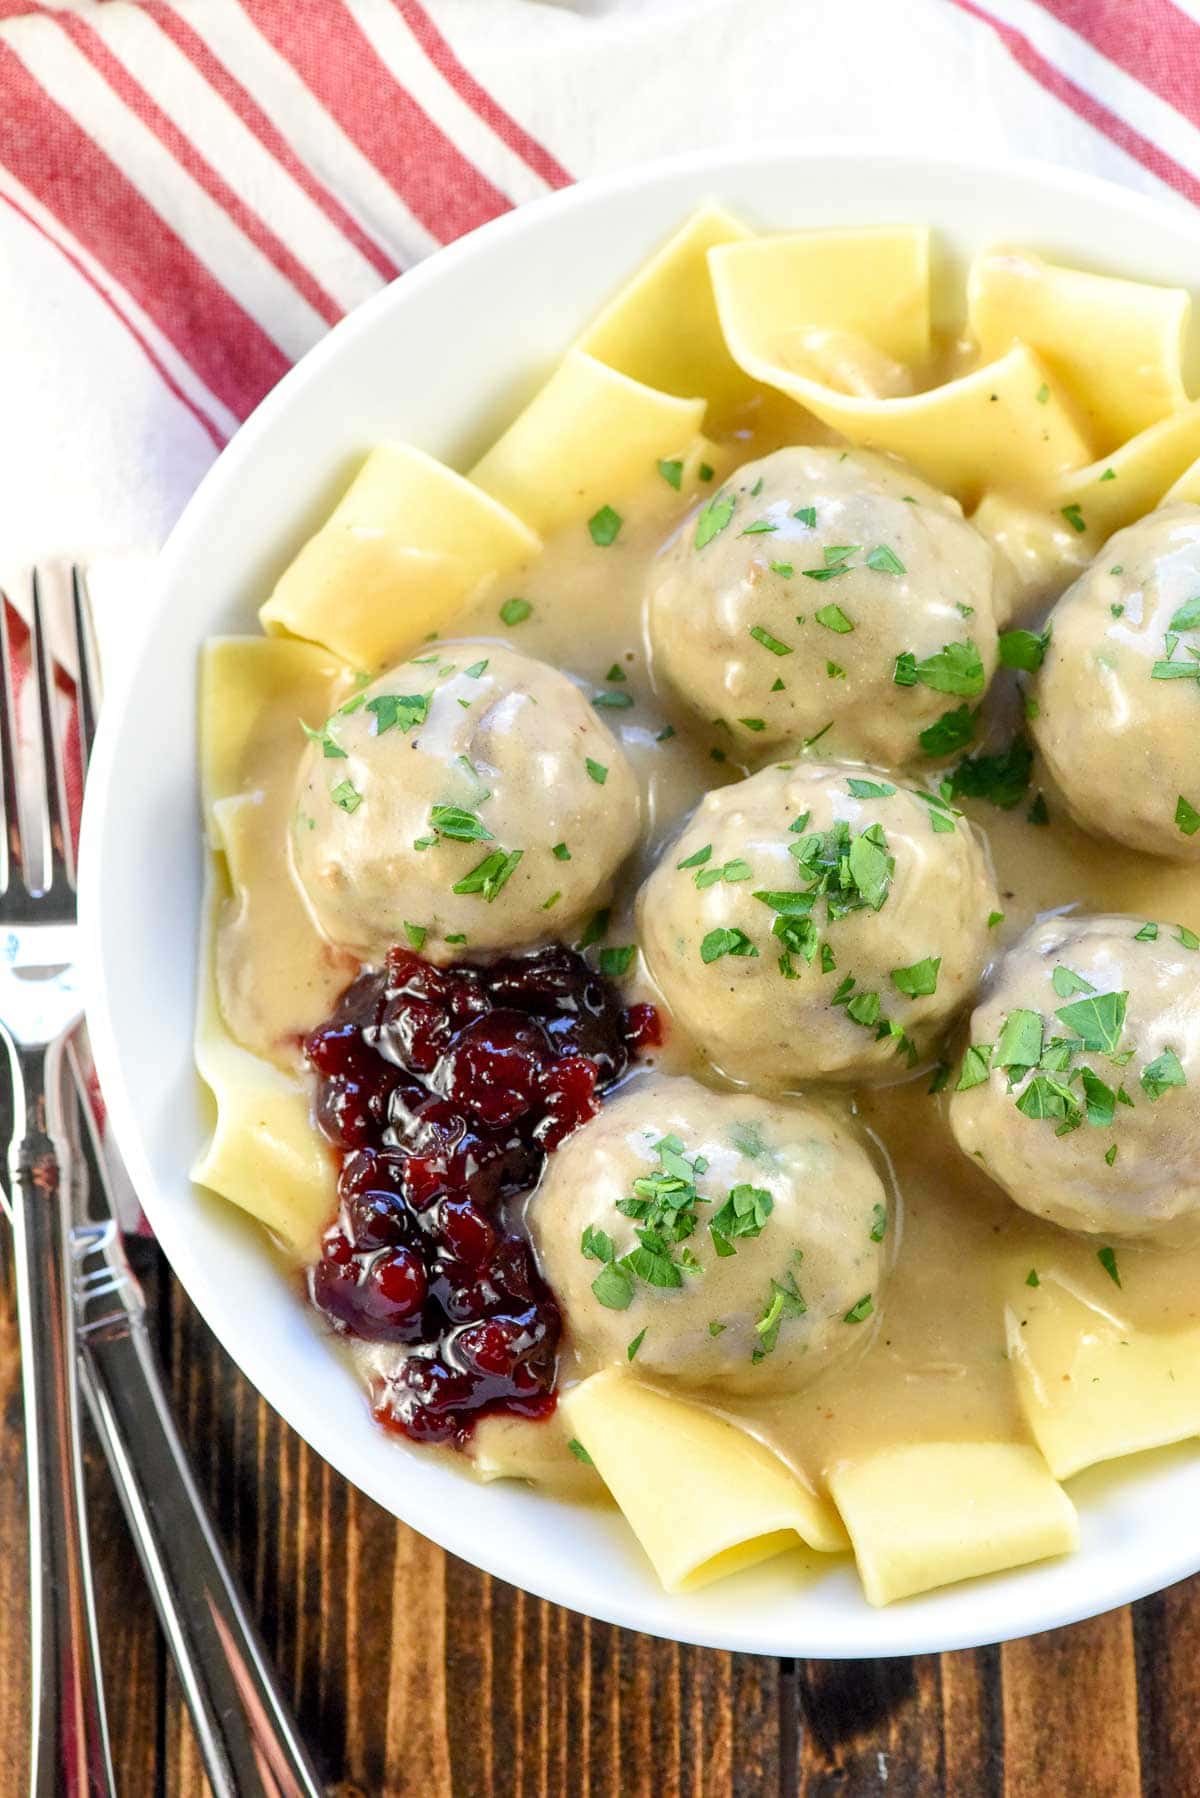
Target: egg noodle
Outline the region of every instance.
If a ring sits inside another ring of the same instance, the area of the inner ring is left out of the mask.
[[[959,503],[996,552],[1003,626],[1034,624],[1112,535],[1166,501],[1200,501],[1200,402],[1188,399],[1182,365],[1187,293],[1065,268],[1007,249],[978,254],[967,273],[964,332],[948,332],[929,231],[913,227],[757,235],[714,204],[698,212],[606,305],[507,429],[465,474],[403,443],[372,447],[330,516],[282,574],[260,613],[264,635],[211,641],[201,665],[201,771],[209,867],[195,1058],[215,1111],[213,1135],[193,1178],[259,1219],[298,1262],[309,1260],[337,1204],[334,1163],[312,1120],[312,1082],[297,1044],[330,1010],[358,963],[321,933],[295,874],[296,781],[306,743],[295,721],[327,718],[371,677],[437,638],[499,638],[602,688],[605,664],[628,669],[629,704],[611,713],[638,780],[643,811],[640,876],[704,793],[752,767],[753,739],[683,718],[646,663],[641,607],[658,548],[748,460],[793,443],[884,451]],[[557,1415],[546,1424],[486,1419],[471,1449],[478,1475],[527,1477],[577,1497],[612,1495],[667,1590],[689,1589],[790,1549],[779,1576],[809,1579],[850,1547],[873,1605],[1072,1550],[1079,1525],[1064,1482],[1091,1465],[1200,1435],[1200,1249],[1078,1235],[1021,1210],[956,1146],[927,1075],[830,1099],[864,1135],[893,1189],[887,1284],[858,1355],[794,1394],[680,1390],[624,1354],[604,1365],[567,1341]],[[1200,872],[1085,836],[1040,773],[1018,806],[953,794],[987,839],[1001,897],[989,930],[1000,951],[1039,914],[1070,906],[1200,926]],[[655,1066],[720,1084],[697,1042],[674,1028]],[[609,941],[635,942],[631,887],[615,899]],[[636,957],[627,993],[663,1003]]]

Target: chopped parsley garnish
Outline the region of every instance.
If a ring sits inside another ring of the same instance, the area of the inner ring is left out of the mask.
[[[1114,1165],[1118,1154],[1118,1145],[1114,1142],[1105,1152],[1104,1160],[1110,1168]]]
[[[1057,1009],[1055,1014],[1068,1030],[1080,1038],[1085,1049],[1110,1055],[1116,1052],[1124,1026],[1129,993],[1124,991],[1094,994]]]
[[[893,674],[895,685],[910,686],[920,683],[935,691],[966,698],[977,697],[983,692],[985,684],[984,667],[977,647],[971,639],[944,644],[940,651],[918,662],[912,652],[905,651],[897,656]]]
[[[676,735],[675,730],[673,726],[668,723],[656,734],[655,741],[660,742],[668,741]]]
[[[659,459],[656,465],[658,471],[662,477],[671,487],[677,491],[681,489],[683,466],[683,461],[679,459]]]
[[[1143,1069],[1140,1078],[1142,1086],[1151,1102],[1156,1101],[1172,1087],[1182,1087],[1187,1085],[1185,1072],[1174,1050],[1167,1048]]]
[[[321,744],[324,758],[329,759],[347,759],[347,753],[334,739],[331,734],[331,720],[318,730],[311,727],[300,719],[301,728],[308,739]]]
[[[499,609],[499,615],[502,622],[507,626],[514,626],[523,622],[531,616],[533,608],[529,601],[522,598],[510,598],[503,603]]]
[[[826,674],[829,679],[846,678],[846,670],[840,665],[831,660],[826,662]]]
[[[481,895],[489,904],[494,901],[523,858],[523,850],[506,851],[498,848],[483,859],[464,877],[453,885],[452,890],[456,895]]]
[[[722,1258],[737,1251],[732,1246],[737,1240],[758,1238],[764,1228],[774,1208],[773,1196],[765,1189],[742,1183],[731,1188],[725,1201],[709,1222],[710,1235],[718,1255]]]
[[[608,774],[607,767],[590,758],[585,758],[585,764],[588,775],[594,783],[603,786],[606,782]]]
[[[993,1049],[993,1044],[972,1044],[966,1049],[955,1090],[962,1092],[984,1083],[988,1077]]]
[[[552,854],[558,861],[569,861],[572,859],[570,850],[565,842],[560,842],[552,847]]]
[[[776,692],[785,690],[785,684],[782,679],[777,677],[772,686],[771,691]]]
[[[611,506],[605,504],[587,520],[587,527],[593,543],[601,548],[611,546],[617,538],[622,527],[623,519]]]
[[[869,1232],[869,1238],[872,1242],[879,1243],[883,1241],[887,1231],[887,1209],[883,1203],[876,1203],[872,1210],[872,1220]]]
[[[950,1065],[944,1061],[939,1061],[936,1065],[927,1090],[928,1095],[935,1095],[943,1091],[947,1086],[951,1070]]]
[[[1138,941],[1157,941],[1159,931],[1158,923],[1147,920],[1135,934],[1133,940]]]
[[[1181,946],[1190,951],[1200,950],[1200,936],[1185,926],[1179,925],[1176,940]]]
[[[1174,821],[1181,832],[1186,836],[1190,837],[1200,830],[1200,812],[1184,795],[1178,795]]]
[[[1097,1258],[1111,1280],[1120,1288],[1122,1285],[1115,1251],[1110,1245],[1106,1245],[1097,1250]]]
[[[695,550],[701,550],[729,525],[735,508],[736,500],[734,495],[718,493],[707,503],[698,516],[694,540]]]
[[[1068,998],[1075,993],[1091,994],[1096,992],[1095,986],[1073,970],[1063,965],[1059,965],[1054,968],[1051,978],[1054,991],[1062,998]]]
[[[608,929],[611,914],[609,908],[600,908],[592,915],[585,926],[577,946],[580,950],[588,948],[603,938]]]
[[[994,910],[989,913],[986,926],[989,930],[997,926],[1004,921],[1005,913],[1001,911]]]
[[[759,476],[754,485],[750,490],[750,496],[755,497],[759,496],[763,490],[764,485],[764,481],[763,477]]]
[[[889,977],[900,992],[911,997],[931,995],[936,992],[941,960],[940,956],[926,958],[907,967],[892,969]]]
[[[1027,822],[1036,826],[1047,826],[1051,820],[1044,794],[1039,790],[1027,814]]]
[[[778,530],[778,524],[767,520],[759,520],[752,523],[741,531],[740,535],[769,534]]]
[[[797,509],[792,516],[808,528],[813,529],[816,525],[816,509],[812,505]]]
[[[627,675],[625,671],[618,663],[614,662],[610,667],[605,677],[607,681],[620,683],[626,681]]]
[[[814,614],[815,622],[838,634],[847,634],[853,631],[854,626],[841,607],[835,604],[831,604],[818,609]]]
[[[1044,632],[1037,633],[1024,629],[1016,629],[1001,633],[998,642],[1000,663],[1004,666],[1029,672],[1035,672],[1041,667],[1050,638],[1050,631],[1048,627]]]
[[[708,1330],[711,1337],[718,1337],[728,1328],[726,1324],[717,1320],[710,1320],[708,1326]]]
[[[636,943],[617,947],[607,947],[601,950],[599,961],[600,972],[610,978],[621,978],[627,973],[637,952]]]
[[[456,945],[468,943],[468,936],[464,933],[456,933],[454,934],[448,934],[445,938],[446,943]]]
[[[769,562],[771,572],[785,579],[793,578],[795,572],[794,565],[787,562],[774,560]]]
[[[344,780],[331,790],[330,796],[334,804],[348,814],[354,813],[362,802],[362,796],[348,780]]]
[[[593,696],[591,704],[598,709],[630,709],[634,704],[633,694],[621,689],[616,690],[604,689]]]
[[[432,697],[430,693],[407,695],[389,694],[381,695],[366,702],[365,708],[375,716],[375,735],[381,735],[397,725],[405,735],[413,728],[425,722]]]
[[[700,944],[701,961],[708,964],[730,955],[741,957],[757,957],[759,952],[745,933],[737,928],[720,927],[708,932]]]
[[[627,1358],[630,1363],[635,1359],[647,1333],[647,1327],[645,1327],[631,1340],[627,1347]]]
[[[871,549],[866,558],[866,566],[874,571],[886,573],[893,576],[903,575],[906,571],[905,566],[893,550],[884,544]]]
[[[954,799],[965,797],[982,798],[1002,809],[1013,809],[1019,804],[1028,788],[1033,762],[1033,752],[1027,741],[1019,735],[1006,749],[994,754],[980,754],[966,757],[955,770],[951,778],[951,795]]]
[[[776,656],[784,656],[792,653],[792,648],[773,635],[762,625],[750,626],[749,635],[771,653]]]
[[[1200,629],[1200,594],[1186,601],[1171,618],[1168,628],[1170,632],[1179,633]]]
[[[1190,662],[1168,660],[1156,661],[1151,667],[1151,678],[1158,680],[1175,680],[1184,679],[1200,681],[1200,660],[1194,660]]]
[[[762,732],[765,728],[765,720],[758,718],[744,717],[737,720],[743,727],[755,733]]]
[[[848,1324],[858,1324],[870,1317],[874,1311],[872,1295],[867,1294],[854,1304],[844,1315],[843,1321]]]
[[[1037,1065],[1042,1055],[1043,1041],[1043,1021],[1040,1013],[1024,1008],[1016,1008],[1004,1021],[992,1057],[992,1065],[1000,1069],[1015,1070],[1014,1077],[1019,1078],[1021,1073]]]
[[[897,789],[891,784],[874,782],[864,779],[851,777],[847,781],[848,790],[854,796],[860,798],[887,798],[895,795]]]
[[[403,926],[408,942],[413,949],[418,951],[423,947],[428,933],[427,927],[413,924],[405,919]]]
[[[796,1282],[794,1273],[789,1272],[783,1281],[772,1279],[770,1296],[754,1327],[760,1340],[752,1355],[752,1359],[756,1364],[776,1348],[782,1320],[803,1315],[807,1308]]]
[[[1070,504],[1061,508],[1061,514],[1074,531],[1080,534],[1084,533],[1087,528],[1080,506],[1076,504]]]
[[[435,832],[440,836],[466,842],[494,840],[494,835],[483,823],[475,812],[453,805],[436,805],[431,808],[430,821]]]
[[[712,855],[712,845],[708,843],[688,857],[676,863],[677,870],[683,870],[702,866],[709,861]]]
[[[833,727],[835,720],[830,720],[827,724],[811,736],[803,739],[802,748],[807,749],[818,744]]]
[[[700,463],[698,470],[699,477],[701,481],[706,483],[711,481],[714,477],[714,468],[710,465],[706,463]]]
[[[543,903],[541,909],[547,911],[553,908],[562,897],[561,890],[555,890]]]
[[[595,1466],[592,1458],[586,1449],[578,1439],[573,1438],[568,1441],[567,1447],[571,1454],[579,1461],[587,1466]]]
[[[936,722],[919,733],[919,742],[925,754],[934,757],[944,756],[964,747],[973,740],[976,728],[976,716],[965,702],[960,707],[944,712]]]

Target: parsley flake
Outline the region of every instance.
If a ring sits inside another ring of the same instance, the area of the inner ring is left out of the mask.
[[[514,626],[523,622],[531,616],[533,609],[531,603],[522,598],[510,598],[503,603],[499,609],[499,617],[506,626]]]
[[[331,790],[330,796],[334,804],[348,814],[353,814],[358,808],[362,802],[362,796],[348,780],[344,780]]]
[[[773,635],[763,625],[753,625],[749,631],[749,635],[771,653],[776,656],[784,656],[793,653],[792,648]]]
[[[699,513],[694,538],[694,546],[697,551],[701,550],[728,526],[732,518],[736,502],[735,495],[717,493]]]
[[[611,506],[605,504],[587,520],[587,527],[593,543],[599,547],[609,547],[616,541],[623,524],[623,518]]]
[[[1106,1245],[1097,1250],[1097,1258],[1111,1280],[1120,1288],[1122,1284],[1115,1251],[1111,1246]]]
[[[814,618],[817,623],[837,634],[849,634],[855,627],[840,606],[832,604],[818,609],[814,614]]]
[[[679,459],[659,459],[656,464],[658,471],[662,477],[671,487],[677,491],[681,490],[683,467],[683,462]]]
[[[607,767],[590,758],[585,758],[586,770],[590,779],[596,784],[602,786],[606,783],[608,772]]]

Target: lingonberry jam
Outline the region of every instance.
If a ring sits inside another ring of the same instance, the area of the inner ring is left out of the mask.
[[[379,1420],[417,1441],[463,1444],[480,1416],[492,1410],[539,1418],[553,1410],[560,1316],[525,1241],[507,1222],[512,1200],[536,1185],[545,1156],[598,1110],[600,1093],[624,1073],[631,1055],[661,1040],[659,1019],[650,1005],[624,1010],[614,988],[573,951],[557,946],[483,966],[435,967],[407,948],[393,948],[382,968],[364,970],[344,992],[332,1017],[306,1040],[306,1052],[318,1076],[318,1122],[340,1153],[339,1208],[309,1276],[311,1298],[337,1331],[366,1341],[398,1345],[405,1351],[373,1395]]]

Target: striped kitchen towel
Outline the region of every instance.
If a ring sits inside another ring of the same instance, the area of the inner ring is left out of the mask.
[[[911,148],[955,146],[965,155],[1022,154],[1094,170],[1188,205],[1200,195],[1200,0],[729,0],[45,0],[0,0],[0,495],[0,580],[19,593],[21,566],[53,554],[78,554],[93,563],[103,626],[120,614],[120,642],[132,639],[135,557],[153,552],[220,447],[274,383],[335,321],[428,252],[505,209],[592,172],[693,146],[869,133]]]

